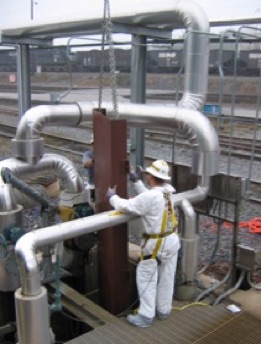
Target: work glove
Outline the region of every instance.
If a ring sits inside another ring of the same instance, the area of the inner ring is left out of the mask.
[[[108,200],[113,196],[116,194],[116,190],[117,186],[115,185],[113,188],[109,187],[106,193],[106,197]]]
[[[131,166],[130,169],[129,174],[129,178],[131,182],[136,182],[138,180],[138,176],[134,168]]]

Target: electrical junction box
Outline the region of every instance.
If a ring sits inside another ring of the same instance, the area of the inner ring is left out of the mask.
[[[255,249],[252,248],[247,246],[241,245],[237,245],[236,265],[237,267],[251,272],[251,271],[255,270],[255,269],[257,265],[257,255]]]

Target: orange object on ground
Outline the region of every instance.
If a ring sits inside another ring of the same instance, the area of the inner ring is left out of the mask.
[[[248,221],[242,222],[239,223],[239,228],[248,228],[250,233],[261,233],[261,217],[255,217]],[[232,229],[234,228],[234,224],[230,222],[224,222],[223,225],[225,228]]]
[[[248,225],[249,229],[249,232],[254,233],[261,233],[261,217],[257,217],[255,218],[254,218],[250,220]]]

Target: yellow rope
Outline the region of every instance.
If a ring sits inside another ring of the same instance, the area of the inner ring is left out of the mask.
[[[176,310],[183,311],[185,309],[192,306],[210,306],[209,304],[202,302],[195,302],[188,304],[181,307],[174,307],[171,309]]]

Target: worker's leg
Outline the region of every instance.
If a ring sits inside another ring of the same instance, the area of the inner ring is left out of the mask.
[[[149,259],[147,260],[143,260],[138,264],[136,274],[136,280],[140,303],[138,314],[134,315],[129,315],[126,320],[135,325],[141,327],[149,327],[153,322],[155,315],[156,290],[157,286],[157,261],[154,259]]]
[[[158,269],[158,282],[157,289],[156,304],[157,316],[163,319],[169,316],[171,312],[174,289],[175,276],[176,272],[178,255],[179,245],[179,239],[176,234],[175,237],[171,239],[172,252],[169,258],[165,260],[163,259],[164,254],[161,255],[161,263]]]

